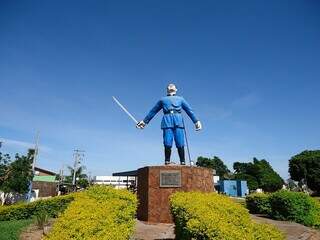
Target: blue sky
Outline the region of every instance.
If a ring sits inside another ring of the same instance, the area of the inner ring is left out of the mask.
[[[34,141],[36,130],[40,131],[40,152],[38,166],[56,171],[64,165],[71,165],[73,149],[77,148],[86,150],[84,164],[92,175],[110,174],[116,171],[132,170],[143,166],[163,163],[162,135],[160,128],[160,113],[143,132],[135,128],[134,124],[112,101],[111,96],[115,95],[140,120],[164,93],[168,82],[175,82],[181,94],[188,100],[203,123],[203,132],[195,132],[190,120],[187,124],[192,157],[218,155],[231,168],[234,161],[251,161],[253,157],[266,158],[283,177],[287,178],[288,158],[306,149],[319,149],[320,117],[319,107],[320,73],[320,1],[275,1],[0,1],[0,137],[4,143],[1,151],[12,153],[25,153]],[[178,160],[175,153],[173,159]]]

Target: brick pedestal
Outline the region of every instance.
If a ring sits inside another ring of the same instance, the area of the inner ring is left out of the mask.
[[[137,191],[139,203],[137,215],[138,219],[144,221],[158,223],[172,223],[172,217],[170,213],[169,196],[176,191],[193,191],[210,192],[214,191],[212,170],[206,168],[175,165],[170,165],[168,166],[150,166],[138,169],[138,185]],[[174,187],[167,184],[171,182],[170,174],[175,175],[173,179]],[[162,182],[163,186],[160,186],[160,174],[162,177]],[[169,175],[169,181],[166,181],[165,176]],[[179,181],[175,182],[178,178],[176,176],[180,176]]]

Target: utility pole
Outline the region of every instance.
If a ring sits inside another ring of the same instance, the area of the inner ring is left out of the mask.
[[[33,174],[34,172],[35,165],[36,163],[36,159],[38,155],[38,151],[39,137],[40,133],[41,132],[37,131],[36,136],[35,147],[34,152],[35,150],[33,158],[32,168]]]
[[[88,175],[89,187],[91,184],[91,170],[90,172],[89,170]]]
[[[73,176],[73,180],[72,182],[73,186],[75,192],[76,190],[76,172],[81,164],[81,160],[82,160],[84,156],[84,152],[86,151],[83,150],[75,149],[74,152],[74,161]]]
[[[60,171],[60,179],[62,183],[64,180],[64,165],[63,163],[62,168]]]
[[[32,164],[32,173],[34,177],[35,172],[35,168],[36,160],[38,154],[38,150],[39,138],[40,133],[41,132],[37,131],[36,136],[34,152]],[[27,199],[29,203],[30,202],[32,193],[32,181],[31,179],[29,186],[29,191],[27,195]]]
[[[63,183],[63,179],[64,175],[63,177],[64,171],[64,165],[63,163],[62,167],[59,172],[59,177],[57,191],[60,196],[60,187]]]

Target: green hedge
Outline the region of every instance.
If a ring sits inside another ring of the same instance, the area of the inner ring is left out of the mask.
[[[264,193],[253,193],[255,194],[251,194],[246,197],[246,206],[248,209],[250,213],[257,214],[269,214],[271,211],[271,206],[269,200],[269,195]]]
[[[252,221],[247,209],[229,199],[231,198],[213,193],[183,192],[176,192],[170,198],[171,210],[176,227],[176,239],[182,240],[199,239],[207,239],[228,240],[241,239],[252,240],[256,239],[263,240],[281,240],[285,239],[282,233],[273,226],[265,224],[258,224]]]
[[[292,192],[283,190],[274,193],[270,195],[269,200],[271,208],[270,216],[276,219],[283,220],[288,220],[303,224],[309,226],[320,227],[320,203],[308,195],[304,193],[300,192]]]
[[[16,220],[25,219],[30,219],[40,211],[44,211],[51,217],[57,217],[59,213],[65,210],[69,203],[74,200],[74,195],[70,194],[70,195],[59,196],[46,199],[42,200],[35,201],[30,203],[21,203],[8,206],[0,206],[0,221]]]
[[[105,186],[94,186],[76,196],[74,201],[69,206],[63,214],[58,218],[49,234],[45,239],[48,240],[74,239],[91,240],[120,240],[129,239],[133,232],[135,223],[135,214],[137,206],[137,200],[135,195],[125,190],[119,190]]]
[[[272,218],[279,220],[287,220],[292,221],[303,224],[309,226],[320,227],[320,203],[308,195],[304,193],[300,192],[291,192],[286,190],[282,190],[271,194],[252,194],[246,197],[246,205],[250,212],[256,214],[268,214]]]

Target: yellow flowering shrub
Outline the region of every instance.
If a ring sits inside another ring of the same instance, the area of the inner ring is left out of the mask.
[[[75,194],[67,194],[69,195],[58,196],[46,199],[39,200],[29,203],[19,203],[7,206],[0,206],[0,221],[18,220],[23,219],[29,219],[36,215],[40,212],[45,212],[51,217],[56,217],[67,208],[67,207],[74,199]]]
[[[79,239],[84,240],[88,239],[93,240],[120,240],[129,239],[133,232],[135,223],[134,219],[137,205],[137,200],[135,195],[125,190],[119,190],[105,186],[94,186],[78,195],[65,211],[57,220],[54,224],[52,229],[49,234],[44,239],[49,240]]]
[[[173,215],[176,227],[176,238],[181,240],[194,239],[209,239],[232,240],[236,239],[247,240],[281,240],[285,239],[282,233],[273,226],[265,224],[257,224],[251,220],[247,209],[234,202],[230,198],[214,193],[184,192],[177,192],[170,197],[171,211]]]

